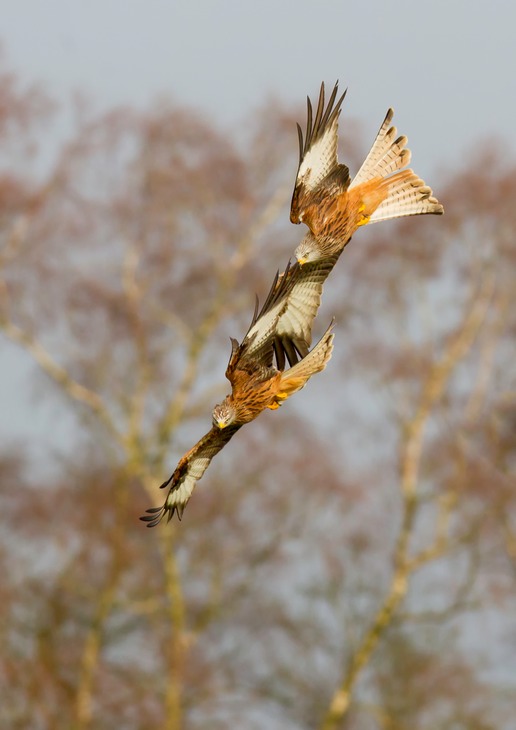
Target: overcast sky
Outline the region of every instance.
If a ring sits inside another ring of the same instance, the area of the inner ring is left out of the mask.
[[[294,104],[316,93],[322,79],[331,84],[338,78],[349,90],[343,113],[362,118],[373,138],[388,106],[394,106],[397,128],[409,136],[415,170],[436,188],[439,169],[455,166],[474,146],[493,135],[502,137],[514,155],[513,128],[516,121],[516,5],[508,0],[431,0],[378,0],[354,2],[343,0],[262,0],[258,2],[219,0],[0,0],[0,36],[8,64],[28,80],[44,81],[49,91],[64,102],[73,90],[84,90],[103,107],[126,102],[142,105],[164,94],[200,109],[230,128],[270,92]],[[42,439],[49,413],[29,417],[26,392],[31,365],[3,344],[1,372],[0,436],[25,435]]]
[[[407,134],[425,176],[432,164],[441,164],[450,154],[454,163],[469,144],[489,134],[503,134],[511,144],[516,116],[516,5],[508,0],[431,0],[360,0],[291,0],[187,0],[0,0],[0,32],[9,61],[27,77],[42,79],[62,99],[73,89],[86,90],[104,106],[128,101],[144,104],[163,93],[197,107],[227,123],[240,119],[270,91],[294,103],[316,92],[321,79],[331,83],[337,78],[349,89],[345,112],[364,119],[374,133],[387,107],[394,105],[398,127]]]

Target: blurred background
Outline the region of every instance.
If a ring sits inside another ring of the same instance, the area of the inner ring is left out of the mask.
[[[0,724],[7,729],[191,729],[511,730],[516,706],[516,183],[513,9],[509,3],[318,2],[211,2],[29,0],[0,4],[0,500]],[[255,292],[264,298],[277,268],[283,268],[304,232],[287,220],[298,155],[295,122],[305,123],[305,97],[338,80],[348,91],[340,121],[341,157],[356,173],[389,106],[413,153],[411,165],[445,206],[446,215],[384,223],[359,230],[325,286],[315,338],[336,315],[335,353],[327,369],[279,411],[264,414],[220,452],[194,493],[182,520],[147,531],[137,517],[164,497],[157,487],[210,425],[212,408],[229,390],[224,377],[232,336],[242,339],[252,315]]]

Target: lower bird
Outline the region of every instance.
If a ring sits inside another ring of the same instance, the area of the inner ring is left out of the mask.
[[[287,334],[290,310],[303,313],[318,307],[319,293],[312,294],[298,265],[291,270],[289,266],[280,278],[277,274],[271,290],[259,314],[257,304],[250,327],[241,344],[232,338],[232,350],[226,373],[233,390],[213,411],[211,430],[181,459],[172,475],[160,486],[169,490],[163,506],[150,508],[141,518],[150,528],[156,525],[166,516],[168,522],[176,512],[180,520],[197,481],[202,477],[213,458],[242,426],[252,421],[266,409],[275,410],[288,398],[303,387],[312,375],[323,370],[331,357],[333,346],[332,322],[318,343],[309,352],[304,339],[296,338],[291,342]],[[286,354],[288,361],[296,363],[286,370],[279,369],[273,365],[274,355],[284,363]]]

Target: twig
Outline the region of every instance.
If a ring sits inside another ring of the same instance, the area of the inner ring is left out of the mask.
[[[0,317],[0,328],[9,339],[23,347],[32,357],[39,366],[52,380],[58,384],[71,399],[84,405],[98,417],[116,439],[118,443],[123,444],[123,438],[116,428],[112,419],[101,398],[96,392],[74,380],[64,368],[56,363],[40,342],[34,337],[10,321]]]

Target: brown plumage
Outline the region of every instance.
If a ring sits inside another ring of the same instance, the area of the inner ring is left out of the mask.
[[[442,207],[432,195],[431,189],[410,170],[405,168],[410,159],[406,136],[396,138],[396,128],[390,125],[394,113],[389,110],[369,154],[352,182],[347,167],[337,161],[338,118],[344,94],[337,100],[336,84],[326,107],[322,83],[315,119],[309,98],[306,135],[298,125],[300,159],[291,208],[291,222],[307,224],[309,231],[296,251],[298,262],[276,277],[260,312],[257,306],[249,329],[241,344],[232,339],[232,350],[226,373],[233,390],[213,412],[213,427],[180,461],[172,475],[161,486],[169,490],[163,506],[149,509],[141,519],[151,527],[157,524],[166,516],[169,521],[176,512],[181,517],[197,481],[202,477],[212,459],[243,425],[253,420],[266,408],[275,409],[285,400],[303,387],[312,375],[324,369],[331,356],[333,337],[330,326],[316,346],[310,351],[313,321],[319,308],[323,286],[347,242],[360,225],[400,216],[443,212]],[[285,370],[287,360],[291,367]]]
[[[213,427],[180,461],[170,478],[160,486],[169,489],[164,505],[149,509],[141,519],[150,527],[155,526],[166,516],[168,522],[176,512],[180,519],[197,481],[202,477],[211,460],[243,425],[253,420],[267,408],[275,410],[289,397],[303,387],[312,375],[323,370],[331,356],[333,345],[332,324],[312,350],[308,350],[311,340],[311,325],[319,304],[318,280],[327,276],[324,266],[307,267],[304,273],[297,264],[293,267],[288,266],[281,276],[277,275],[262,309],[258,313],[258,304],[248,331],[241,344],[232,338],[232,349],[226,373],[233,390],[213,412]],[[292,365],[287,371],[274,366],[274,356],[284,365],[287,358]]]
[[[407,140],[405,136],[396,137],[397,131],[391,124],[393,111],[389,109],[368,156],[354,179],[350,181],[349,168],[337,160],[338,120],[345,93],[337,100],[337,83],[325,108],[325,86],[322,83],[316,115],[314,120],[311,102],[308,98],[307,123],[305,137],[298,124],[300,159],[292,200],[290,218],[293,223],[305,223],[310,230],[296,250],[296,257],[301,263],[339,254],[358,228],[365,224],[398,217],[421,214],[443,214],[443,207],[432,194],[432,190],[410,169],[405,169],[410,160],[410,151],[406,148]]]

